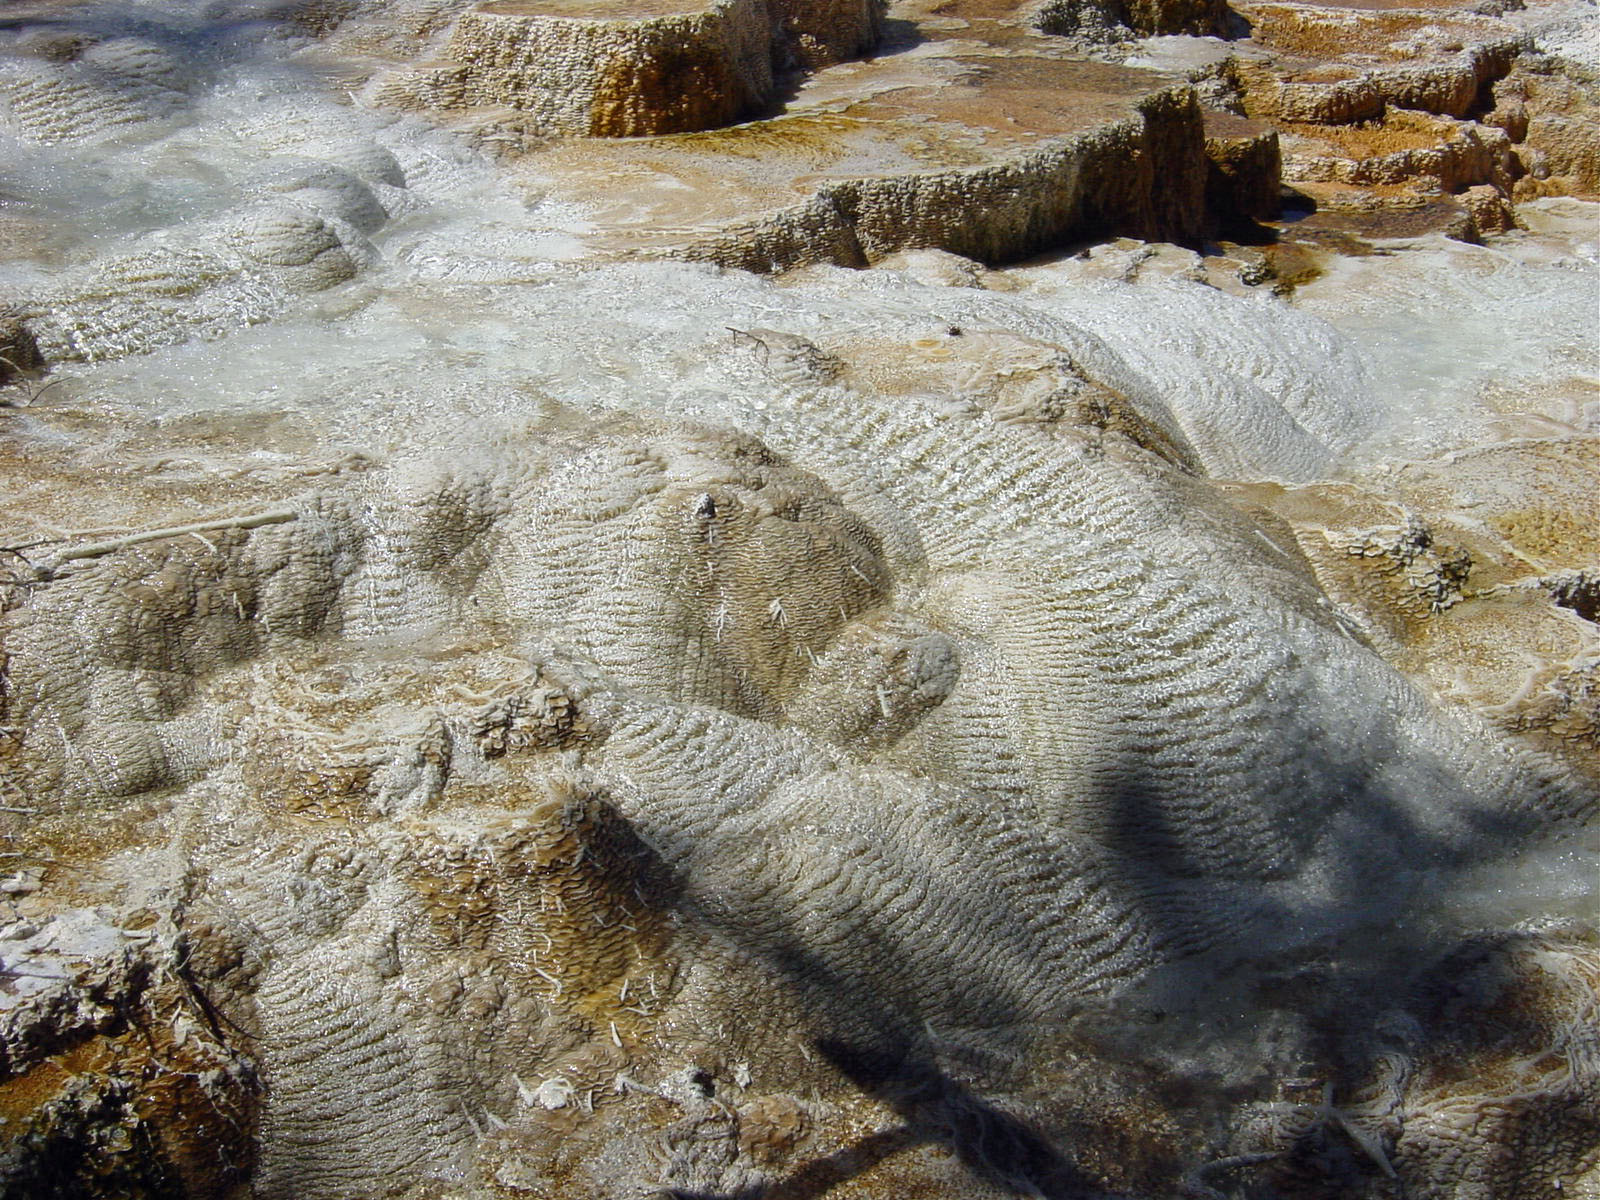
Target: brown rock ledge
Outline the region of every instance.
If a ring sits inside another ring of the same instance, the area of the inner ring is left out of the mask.
[[[1112,234],[1191,242],[1204,232],[1206,167],[1199,109],[1191,88],[1169,76],[1092,62],[1040,57],[969,54],[909,66],[896,59],[836,68],[778,118],[703,134],[625,142],[562,141],[523,162],[530,182],[559,176],[563,193],[592,212],[595,246],[607,253],[688,258],[765,272],[821,261],[860,266],[905,248],[936,248],[989,263],[1015,259],[1073,239]]]
[[[880,0],[775,0],[723,0],[631,3],[626,0],[490,0],[461,15],[446,42],[443,61],[390,79],[381,96],[386,102],[450,110],[490,104],[515,108],[542,131],[603,137],[627,137],[691,131],[727,125],[769,106],[776,97],[775,68],[793,65],[814,69],[863,54],[878,42],[882,13]]]
[[[1246,110],[1251,116],[1300,123],[1346,124],[1380,117],[1390,105],[1462,118],[1472,112],[1486,86],[1507,73],[1524,40],[1506,23],[1461,9],[1437,8],[1411,10],[1373,9],[1361,4],[1245,4],[1238,9],[1251,24],[1251,44],[1237,59]]]
[[[935,248],[993,264],[1078,240],[1112,234],[1192,243],[1208,231],[1206,160],[1199,105],[1181,77],[1073,57],[1070,45],[1032,31],[1023,7],[962,3],[906,9],[896,40],[870,61],[840,61],[875,44],[880,10],[868,0],[768,8],[759,0],[721,0],[692,14],[665,0],[656,7],[587,6],[582,20],[553,3],[500,0],[467,10],[444,39],[444,63],[380,71],[365,94],[374,103],[428,109],[523,156],[515,165],[533,192],[554,188],[588,213],[590,246],[606,254],[678,257],[767,272],[821,261],[860,266],[904,249]],[[780,113],[729,127],[770,102],[778,85],[796,88]],[[806,78],[774,72],[785,56],[817,72]],[[549,134],[607,135],[608,140],[548,139]],[[1278,184],[1257,179],[1254,190],[1275,195]],[[1250,170],[1271,172],[1270,153]]]
[[[1279,216],[1282,201],[1281,186],[1282,163],[1278,132],[1266,124],[1223,112],[1204,113],[1204,143],[1208,166],[1206,201],[1209,211],[1216,216],[1269,220]]]

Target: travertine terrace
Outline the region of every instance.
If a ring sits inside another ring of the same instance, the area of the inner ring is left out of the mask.
[[[1592,320],[1600,295],[1597,21],[1578,0],[1514,5],[873,0],[91,3],[11,3],[0,24],[0,952],[0,1197],[220,1200],[1001,1200],[1548,1200],[1600,1196],[1600,954],[1594,881],[1600,849],[1600,374]]]
[[[561,133],[616,137],[691,131],[726,125],[769,107],[777,95],[775,68],[821,67],[869,52],[878,41],[881,12],[874,0],[836,5],[793,3],[772,11],[764,0],[715,0],[699,10],[663,2],[656,10],[621,0],[610,5],[519,0],[491,0],[465,11],[456,21],[444,48],[444,63],[409,70],[390,82],[382,98],[389,103],[416,103],[448,109],[499,104],[526,114],[538,128]]]

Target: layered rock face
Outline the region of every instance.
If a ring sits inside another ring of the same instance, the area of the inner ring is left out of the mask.
[[[1206,228],[1202,117],[1182,80],[1064,55],[1053,40],[1032,35],[1018,12],[978,39],[948,38],[909,64],[892,57],[850,66],[805,84],[806,95],[770,120],[720,133],[714,129],[760,111],[786,80],[772,68],[798,59],[808,70],[856,57],[876,44],[881,20],[877,9],[792,6],[782,13],[728,6],[697,15],[654,14],[627,21],[536,14],[525,6],[487,5],[462,15],[444,49],[456,66],[380,70],[366,93],[380,103],[464,113],[463,121],[509,122],[535,134],[553,131],[613,137],[712,130],[700,137],[554,145],[529,163],[560,175],[569,190],[606,209],[611,242],[626,253],[666,254],[755,270],[779,270],[821,260],[856,266],[909,246],[931,246],[986,261],[1014,260],[1077,233],[1195,240]]]
[[[723,126],[768,107],[776,97],[774,67],[824,67],[871,50],[877,42],[882,14],[876,0],[830,5],[788,2],[770,6],[763,0],[724,0],[697,10],[652,12],[621,2],[612,14],[597,6],[526,3],[522,0],[492,0],[461,14],[443,50],[447,63],[391,82],[383,98],[450,109],[498,103],[528,114],[538,128],[563,133],[621,137],[691,131]]]
[[[1275,4],[1248,9],[1249,39],[1132,36],[1219,28],[1221,14],[1112,12],[1066,39],[1025,7],[620,9],[398,2],[332,6],[22,5],[6,14],[0,93],[15,183],[1,212],[0,822],[0,1195],[288,1200],[999,1197],[1551,1199],[1600,1189],[1594,864],[1600,808],[1595,298],[1584,41],[1554,10],[1499,17]]]
[[[1360,6],[1288,5],[1243,7],[1258,49],[1237,58],[1236,75],[1245,112],[1277,122],[1285,135],[1286,177],[1323,204],[1404,210],[1441,193],[1461,198],[1452,233],[1468,237],[1504,231],[1514,225],[1508,202],[1519,180],[1550,176],[1549,154],[1529,139],[1530,122],[1523,98],[1535,94],[1520,78],[1541,61],[1523,28],[1505,18],[1475,11],[1365,9]],[[1551,94],[1540,128],[1562,129],[1560,112],[1572,105],[1585,109],[1592,128],[1595,96],[1591,70],[1579,66],[1558,96]],[[1561,150],[1555,170],[1572,178],[1555,191],[1594,190],[1582,171],[1583,150]]]

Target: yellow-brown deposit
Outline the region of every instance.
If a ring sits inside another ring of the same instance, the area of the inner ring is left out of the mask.
[[[797,65],[812,70],[869,52],[877,42],[881,17],[879,0],[845,0],[829,4],[790,0],[710,0],[703,7],[620,3],[581,4],[566,0],[490,0],[461,14],[444,48],[444,63],[414,70],[390,81],[382,95],[386,101],[453,109],[499,104],[516,110],[542,131],[603,137],[629,137],[715,128],[758,113],[776,98],[775,72]]]
[[[1600,1197],[1600,1068],[1593,860],[1600,821],[1600,416],[1590,319],[1599,284],[1593,19],[1575,0],[1263,3],[1158,0],[321,0],[287,4],[12,2],[0,28],[0,1104],[0,1200],[1081,1200],[1549,1200]]]

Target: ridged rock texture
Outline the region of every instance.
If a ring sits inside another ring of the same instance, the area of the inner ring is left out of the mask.
[[[1599,956],[1593,866],[1600,809],[1595,297],[1581,38],[1557,17],[1443,13],[1437,47],[1408,12],[1257,5],[1254,39],[1151,38],[1097,25],[1095,59],[1022,7],[586,9],[438,2],[213,6],[17,5],[1,28],[0,97],[16,202],[0,209],[0,480],[0,1196],[219,1200],[794,1200],[935,1197],[1528,1200],[1600,1195]],[[1396,213],[1471,203],[1478,239],[1386,238]],[[1434,58],[1399,66],[1348,31],[1389,22]],[[781,112],[727,129],[611,139],[659,120],[719,124],[786,95]],[[1125,18],[1139,32],[1220,31],[1210,13]],[[646,42],[689,64],[635,70]],[[1540,137],[1549,170],[1519,177]]]
[[[1577,65],[1570,79],[1542,52],[1541,36],[1560,57],[1561,35],[1582,45],[1581,24],[1553,39],[1515,21],[1527,11],[1481,5],[1471,10],[1275,3],[1240,7],[1254,44],[1219,69],[1236,94],[1238,111],[1275,123],[1284,135],[1284,177],[1326,209],[1389,210],[1397,232],[1420,206],[1435,209],[1429,222],[1469,241],[1514,226],[1509,203],[1515,187],[1536,196],[1538,179],[1558,175],[1565,180],[1543,194],[1594,190],[1583,128],[1592,128],[1597,95],[1592,67]],[[1561,82],[1542,88],[1531,79],[1546,69]],[[1440,205],[1433,197],[1458,197]]]
[[[1035,22],[1041,32],[1092,41],[1111,40],[1130,31],[1142,35],[1176,34],[1225,35],[1230,11],[1226,4],[1211,0],[1143,0],[1087,3],[1082,0],[1046,0],[1035,9]]]
[[[526,0],[491,0],[461,15],[443,51],[447,64],[426,69],[412,80],[398,81],[390,98],[409,92],[421,103],[448,109],[499,103],[528,114],[535,127],[554,132],[617,138],[722,127],[770,106],[776,96],[775,68],[820,68],[870,51],[877,43],[882,13],[876,0],[826,4],[797,0],[716,0],[699,9],[648,11],[620,2],[610,14],[602,6]]]
[[[1057,40],[1031,34],[1017,14],[989,38],[937,39],[908,63],[891,55],[809,79],[774,71],[767,32],[776,26],[814,49],[801,56],[812,68],[855,56],[876,42],[877,10],[793,7],[781,20],[738,5],[638,19],[580,21],[499,2],[471,10],[458,21],[444,51],[456,64],[379,70],[364,94],[386,106],[436,109],[500,138],[504,125],[535,135],[553,131],[631,139],[616,142],[566,141],[527,160],[533,173],[557,172],[572,193],[609,210],[603,245],[626,254],[651,253],[759,270],[779,270],[820,260],[858,266],[906,247],[930,246],[989,262],[1016,259],[1072,237],[1115,233],[1193,242],[1208,227],[1201,111],[1181,78],[1065,57]],[[658,63],[666,47],[689,61],[609,67],[614,43],[623,38],[647,40]],[[801,83],[801,95],[768,120],[723,131],[714,128],[761,111],[779,87]],[[810,23],[834,31],[825,45],[803,31]]]

